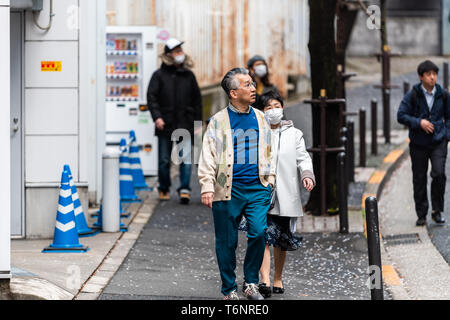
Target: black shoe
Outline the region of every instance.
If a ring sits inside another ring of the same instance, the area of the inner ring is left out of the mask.
[[[272,290],[274,294],[284,294],[285,291],[284,288],[277,287],[273,287],[273,290]]]
[[[445,220],[441,217],[441,213],[438,211],[432,213],[432,218],[436,223],[441,224],[445,223]]]
[[[271,288],[264,283],[262,283],[258,285],[258,287],[259,291],[264,298],[270,298],[272,293],[272,292]]]
[[[420,218],[419,218],[416,223],[416,226],[424,226],[426,223],[426,218],[424,217]]]
[[[186,192],[180,192],[180,203],[185,205],[189,204],[190,200],[190,194]]]

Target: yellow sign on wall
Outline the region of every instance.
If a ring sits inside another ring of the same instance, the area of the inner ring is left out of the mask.
[[[60,61],[42,61],[41,64],[41,72],[61,72],[62,70],[62,62]]]

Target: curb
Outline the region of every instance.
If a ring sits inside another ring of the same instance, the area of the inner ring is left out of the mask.
[[[365,187],[361,201],[362,212],[364,228],[364,235],[367,239],[367,231],[365,211],[365,201],[367,197],[374,197],[379,199],[385,185],[390,179],[392,174],[399,166],[408,155],[409,145],[409,138],[392,150],[383,160],[383,163],[377,168],[368,181]],[[400,277],[395,269],[391,260],[388,256],[384,246],[383,241],[380,241],[380,247],[382,255],[382,262],[383,260],[382,271],[383,282],[387,290],[392,296],[393,300],[402,300],[409,299],[409,295],[404,287]],[[380,239],[382,239],[381,230],[380,232]]]
[[[395,149],[390,152],[384,159],[382,164],[378,167],[367,182],[363,194],[361,207],[364,213],[365,207],[365,199],[371,196],[379,198],[386,182],[389,180],[391,175],[408,154],[409,146],[409,139],[401,144]]]

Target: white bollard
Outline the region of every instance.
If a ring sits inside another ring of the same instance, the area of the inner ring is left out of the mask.
[[[102,182],[103,186],[102,205],[102,228],[103,232],[120,232],[120,196],[119,173],[119,160],[120,152],[117,148],[107,147],[103,153],[103,163]]]

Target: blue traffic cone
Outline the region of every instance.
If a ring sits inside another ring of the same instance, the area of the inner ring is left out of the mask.
[[[94,228],[98,229],[102,229],[102,204],[100,204],[100,208],[97,212],[97,223],[96,221],[93,225]]]
[[[132,130],[130,133],[130,145],[129,158],[131,171],[133,178],[133,184],[135,189],[150,189],[145,180],[145,177],[143,172],[140,158],[139,153],[139,147],[137,143],[137,139],[134,131]]]
[[[135,193],[133,183],[133,177],[131,173],[130,164],[129,160],[127,147],[125,139],[122,139],[120,143],[121,153],[119,158],[120,166],[119,172],[120,178],[120,198],[121,202],[139,202],[141,201]]]
[[[42,251],[43,253],[54,252],[86,252],[90,249],[79,243],[78,233],[76,226],[74,210],[74,206],[72,198],[72,192],[70,187],[69,172],[67,171],[63,171],[61,181],[61,185],[59,199],[53,243]]]
[[[96,234],[95,231],[88,227],[88,226],[77,190],[77,189],[73,181],[73,177],[69,165],[65,165],[64,168],[65,171],[68,171],[69,175],[70,185],[72,193],[72,197],[74,208],[75,220],[79,237],[93,236]]]
[[[120,212],[120,216],[126,218],[128,218],[130,216],[130,212],[127,212],[127,210],[124,210],[123,207],[122,202],[119,202]]]

